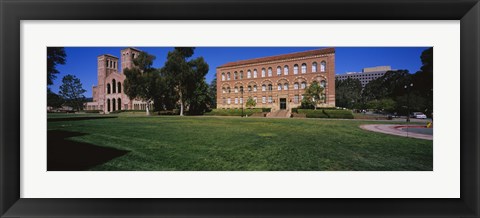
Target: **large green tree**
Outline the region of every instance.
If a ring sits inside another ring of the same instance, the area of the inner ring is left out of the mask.
[[[81,82],[78,78],[73,75],[67,74],[69,75],[64,76],[62,80],[62,84],[59,89],[60,89],[59,93],[65,101],[65,104],[72,107],[78,111],[83,109],[83,104],[85,101],[85,96],[83,95],[86,91],[83,87]]]
[[[63,47],[47,47],[47,85],[52,85],[54,80],[59,72],[56,67],[58,64],[62,65],[66,63],[66,58],[67,56]]]
[[[124,82],[124,86],[125,94],[129,95],[130,100],[137,99],[147,102],[146,113],[148,115],[150,114],[150,110],[149,105],[153,100],[155,104],[159,104],[155,100],[160,98],[161,93],[161,89],[163,86],[163,81],[160,77],[160,72],[156,69],[152,67],[155,56],[149,54],[145,52],[141,52],[133,61],[135,67],[131,68],[124,69],[124,73],[126,77]]]
[[[193,56],[195,48],[189,47],[177,47],[167,55],[167,60],[162,71],[166,77],[168,84],[176,93],[175,97],[177,98],[180,105],[180,116],[183,116],[187,105],[188,105],[190,114],[198,114],[205,111],[209,102],[211,101],[208,92],[208,85],[205,81],[205,75],[208,73],[209,67],[202,57],[190,59]]]
[[[64,103],[64,99],[59,95],[53,92],[49,89],[47,91],[47,106],[49,106],[53,108],[60,108]]]
[[[336,80],[335,82],[336,102],[336,106],[353,109],[351,108],[358,108],[360,104],[362,96],[361,94],[362,92],[362,86],[360,80],[356,79],[348,78],[345,80]]]
[[[423,99],[422,103],[416,104],[421,107],[415,109],[421,111],[430,116],[433,112],[433,48],[430,48],[423,51],[420,57],[422,64],[421,69],[414,74],[412,79],[412,83],[414,84],[413,90],[413,94],[418,96]]]
[[[210,103],[210,107],[211,109],[216,108],[217,102],[217,81],[216,74],[214,78],[211,82],[209,86],[209,93],[211,101]]]

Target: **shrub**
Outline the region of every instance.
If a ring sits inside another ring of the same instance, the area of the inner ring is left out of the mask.
[[[80,112],[89,113],[99,113],[102,111],[98,110],[84,110]]]
[[[205,115],[227,116],[241,116],[242,114],[242,109],[214,109],[210,112],[205,113]],[[251,116],[252,114],[262,112],[263,109],[257,108],[253,108],[255,109],[244,109],[243,114],[244,115],[246,115]]]
[[[305,114],[307,118],[331,118],[348,119],[352,119],[354,118],[352,112],[349,110],[343,110],[323,109],[319,109],[315,110],[309,109],[297,109],[297,113],[301,114]]]
[[[158,115],[179,115],[179,111],[177,110],[169,110],[165,111],[158,111]]]
[[[262,112],[271,112],[271,108],[261,108]]]

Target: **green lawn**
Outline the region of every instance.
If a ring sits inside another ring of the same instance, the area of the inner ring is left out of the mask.
[[[362,130],[359,125],[376,121],[308,119],[280,119],[225,117],[131,116],[118,116],[117,118],[103,119],[58,120],[48,119],[49,143],[54,131],[63,131],[83,133],[65,139],[80,143],[78,147],[82,148],[83,144],[91,144],[102,147],[119,149],[126,152],[93,166],[88,170],[108,170],[205,171],[248,171],[252,170],[265,171],[348,171],[355,170],[359,171],[382,170],[388,171],[397,170],[433,170],[433,141],[394,136]],[[79,159],[88,160],[97,158],[103,151],[96,151],[84,156],[79,152],[67,149],[70,143],[56,145],[71,152],[58,152],[67,160]],[[48,155],[53,156],[49,148]]]

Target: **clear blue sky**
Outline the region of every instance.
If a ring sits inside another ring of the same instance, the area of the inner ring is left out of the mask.
[[[347,72],[359,72],[366,67],[389,65],[394,69],[408,69],[410,73],[414,73],[420,69],[421,65],[420,54],[428,47],[336,47],[336,74],[343,74]],[[97,85],[97,55],[110,54],[119,57],[121,49],[126,47],[66,47],[67,61],[65,65],[58,65],[57,68],[60,72],[50,88],[57,93],[63,77],[68,74],[74,75],[80,79],[84,87],[87,91],[84,96],[91,97],[92,93],[92,85]],[[323,47],[196,47],[194,57],[203,56],[210,68],[206,78],[209,83],[214,78],[216,67],[229,62],[248,59],[289,53],[317,49]],[[159,68],[163,66],[166,60],[168,51],[174,50],[172,47],[135,47],[139,49],[155,56],[154,67]]]

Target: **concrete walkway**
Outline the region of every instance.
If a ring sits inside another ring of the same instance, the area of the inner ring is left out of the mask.
[[[360,128],[370,131],[378,132],[388,134],[406,137],[421,139],[429,140],[433,140],[433,135],[429,135],[410,132],[403,131],[402,128],[406,128],[408,126],[404,125],[386,124],[368,124],[366,125],[361,125]],[[415,127],[419,127],[419,125],[408,125],[409,128]]]

